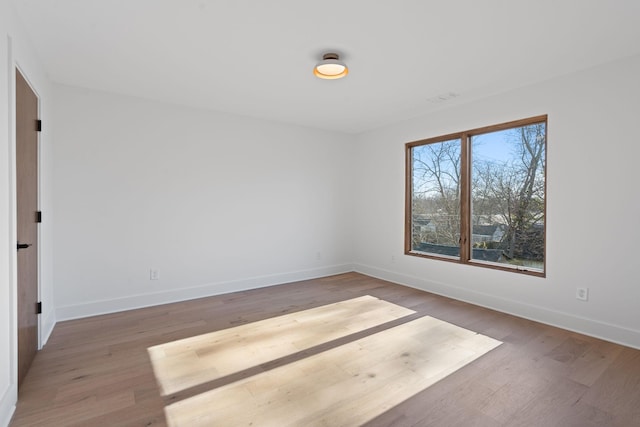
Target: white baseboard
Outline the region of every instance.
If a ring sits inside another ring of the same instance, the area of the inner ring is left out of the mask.
[[[265,276],[253,277],[232,281],[208,284],[196,287],[177,289],[161,292],[136,295],[122,298],[89,302],[84,304],[57,307],[55,316],[58,321],[68,320],[158,305],[241,291],[327,276],[349,272],[353,271],[353,265],[349,264],[322,267],[314,269],[297,271]]]
[[[457,287],[443,283],[361,264],[354,264],[354,271],[391,282],[455,299],[509,314],[590,336],[634,348],[640,349],[640,331],[570,314],[491,295]]]
[[[5,390],[0,398],[0,426],[8,426],[10,422],[16,407],[17,397],[17,387],[13,384],[9,384],[8,388]]]
[[[402,285],[437,294],[520,317],[587,335],[634,348],[640,349],[640,331],[635,330],[599,321],[520,302],[409,275],[362,264],[343,264],[308,270],[298,271],[266,276],[255,277],[226,282],[214,283],[196,287],[144,294],[109,300],[95,301],[78,305],[58,307],[56,311],[56,319],[60,321],[86,317],[175,302],[305,280],[353,271]],[[55,318],[46,334],[48,338],[55,323]]]

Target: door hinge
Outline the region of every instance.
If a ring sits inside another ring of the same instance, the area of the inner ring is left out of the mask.
[[[36,130],[37,132],[41,132],[42,130],[42,120],[38,119],[36,121]]]
[[[37,211],[36,214],[36,222],[38,223],[42,223],[42,213],[41,211]]]
[[[42,302],[37,302],[36,305],[36,314],[42,314]]]

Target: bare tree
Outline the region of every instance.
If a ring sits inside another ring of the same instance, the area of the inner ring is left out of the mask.
[[[544,123],[515,128],[507,133],[507,141],[512,149],[511,155],[497,160],[473,156],[471,191],[473,202],[472,226],[483,225],[503,225],[506,232],[501,242],[491,242],[493,247],[499,247],[507,257],[522,259],[541,259],[544,255],[544,245],[542,229],[544,222],[546,129]],[[414,226],[412,244],[431,243],[448,246],[458,246],[460,234],[461,140],[456,139],[412,147],[413,193],[412,210]]]
[[[472,225],[489,225],[493,223],[496,215],[496,209],[495,188],[497,184],[497,177],[501,171],[497,169],[495,163],[487,161],[473,161],[474,172],[472,176],[472,194],[473,206]]]
[[[501,164],[497,164],[490,162],[474,161],[474,205],[480,206],[484,212],[492,212],[502,218],[503,223],[507,225],[507,233],[503,240],[506,255],[511,258],[516,257],[540,257],[545,243],[540,241],[543,237],[541,226],[544,222],[544,209],[545,187],[544,167],[546,143],[545,124],[535,124],[514,129],[510,136],[510,143],[513,148],[513,157]]]
[[[420,236],[421,241],[428,241],[432,243],[457,245],[460,227],[460,149],[461,144],[460,140],[453,140],[424,145],[413,148],[413,173],[414,215],[428,215],[435,225],[426,235]]]

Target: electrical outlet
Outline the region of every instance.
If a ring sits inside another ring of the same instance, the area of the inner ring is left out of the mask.
[[[576,299],[583,301],[588,301],[589,293],[589,289],[587,288],[577,288],[576,291]]]
[[[157,269],[150,269],[150,280],[159,280],[159,274]]]
[[[316,254],[316,260],[322,260],[322,254],[319,250]]]

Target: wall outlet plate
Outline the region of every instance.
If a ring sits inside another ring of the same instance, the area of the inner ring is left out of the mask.
[[[587,288],[582,288],[578,287],[580,288],[576,288],[576,299],[583,301],[588,301],[589,293],[589,289]]]

